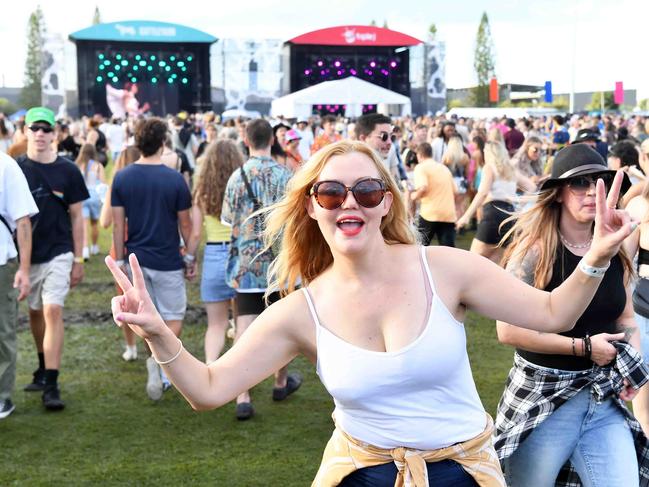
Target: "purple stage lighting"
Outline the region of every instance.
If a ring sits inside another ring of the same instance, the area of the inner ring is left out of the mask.
[[[324,76],[325,75],[325,71],[323,70],[321,70],[320,73],[321,76]]]
[[[334,66],[336,67],[340,67],[341,66],[341,62],[337,60],[337,61],[334,62]]]
[[[350,73],[355,76],[357,73],[358,72],[354,69],[350,69]]]
[[[370,63],[370,67],[374,68],[375,66],[376,68],[376,63],[375,61],[371,61]]]
[[[306,69],[304,70],[304,74],[308,76],[309,74],[310,76],[311,70],[307,69]]]
[[[367,73],[370,77],[371,76],[373,75],[373,71],[372,70],[368,70]]]
[[[397,66],[397,62],[395,61],[391,61],[390,63],[390,67],[395,68]]]
[[[338,76],[342,75],[342,71],[340,70],[338,70],[337,73]]]
[[[323,67],[323,61],[319,60],[318,62],[317,60],[317,66],[321,67],[322,65]]]

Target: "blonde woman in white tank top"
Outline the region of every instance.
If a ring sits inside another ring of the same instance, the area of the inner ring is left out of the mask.
[[[500,229],[500,224],[513,213],[517,187],[521,187],[525,191],[532,192],[536,190],[536,185],[528,178],[524,176],[512,165],[504,143],[497,141],[491,140],[486,142],[484,151],[485,163],[479,189],[469,207],[456,223],[456,229],[460,229],[467,225],[478,209],[482,207],[483,216],[479,223],[477,231],[471,245],[470,251],[488,258],[496,263],[500,262],[504,250],[498,244],[502,236],[506,233],[506,228]]]
[[[485,259],[465,251],[446,247],[418,248],[398,188],[373,151],[363,142],[341,141],[321,149],[294,176],[283,200],[272,207],[265,226],[269,245],[282,234],[281,247],[270,276],[279,289],[288,289],[288,294],[261,314],[233,348],[209,366],[187,352],[178,338],[164,324],[147,293],[135,256],[130,256],[134,277],[133,285],[109,257],[106,262],[125,294],[112,300],[112,310],[117,324],[128,326],[145,339],[169,378],[195,410],[206,410],[222,406],[260,382],[301,353],[311,359],[336,402],[337,429],[325,453],[325,461],[313,485],[355,485],[353,479],[380,473],[382,480],[371,485],[394,485],[397,477],[427,479],[428,485],[505,485],[490,440],[491,425],[477,395],[469,368],[462,322],[468,307],[489,317],[541,331],[556,332],[571,328],[594,294],[601,281],[578,269],[552,294],[532,288]],[[607,208],[600,190],[593,245],[583,259],[587,266],[604,267],[632,229],[624,214]],[[439,481],[438,473],[454,469],[452,483]],[[371,466],[363,468],[349,456],[361,455]],[[357,445],[336,457],[336,445]],[[300,279],[305,291],[293,292]],[[415,464],[425,466],[424,471],[409,468]],[[473,462],[481,455],[483,469]],[[399,475],[394,463],[404,467]]]

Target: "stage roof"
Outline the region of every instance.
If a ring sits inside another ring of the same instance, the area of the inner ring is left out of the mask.
[[[287,41],[288,43],[297,44],[344,46],[412,46],[422,44],[422,41],[411,36],[395,31],[389,29],[372,26],[352,25],[348,25],[322,29],[303,34]]]
[[[74,41],[110,41],[133,42],[166,43],[206,43],[210,44],[216,42],[217,38],[199,30],[182,25],[163,22],[140,20],[131,20],[119,22],[97,24],[70,34],[69,38]]]

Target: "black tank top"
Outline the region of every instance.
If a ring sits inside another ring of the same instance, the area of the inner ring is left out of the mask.
[[[616,255],[611,261],[610,267],[607,271],[591,302],[576,323],[572,330],[560,334],[564,336],[580,338],[587,334],[591,336],[601,333],[617,333],[616,321],[623,311],[626,304],[626,295],[624,283],[624,269],[620,257]],[[571,355],[559,355],[538,353],[517,349],[518,353],[527,360],[540,366],[565,370],[584,370],[589,369],[593,366],[593,362],[584,358]],[[551,291],[560,285],[574,270],[582,257],[572,253],[559,242],[551,279],[544,290]],[[580,353],[581,342],[575,345],[579,347],[578,353]]]

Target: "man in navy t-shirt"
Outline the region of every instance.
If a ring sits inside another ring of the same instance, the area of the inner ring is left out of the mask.
[[[179,229],[184,240],[188,241],[191,230],[190,210],[191,196],[185,180],[180,174],[164,165],[160,159],[167,136],[167,126],[160,118],[151,118],[140,122],[135,131],[135,143],[141,154],[141,159],[117,173],[112,184],[111,200],[113,217],[113,240],[117,264],[124,268],[128,254],[135,254],[143,271],[147,289],[162,318],[177,336],[181,334],[182,322],[186,309],[185,264],[181,255]],[[146,387],[147,393],[152,400],[160,400],[166,379],[152,356],[147,361],[148,378]],[[128,227],[128,237],[124,243],[126,223]]]

